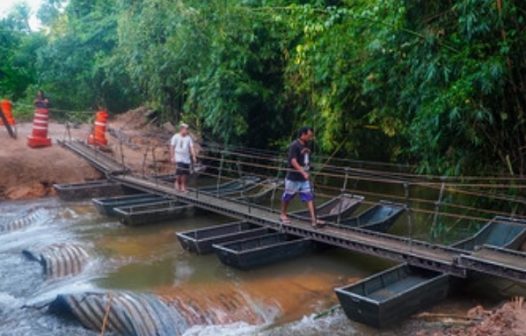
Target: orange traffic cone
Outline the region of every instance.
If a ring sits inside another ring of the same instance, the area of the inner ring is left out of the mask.
[[[105,135],[107,122],[109,115],[105,110],[101,110],[96,113],[96,118],[94,123],[94,127],[92,132],[88,138],[88,143],[92,145],[102,146],[106,146],[108,142]]]
[[[32,148],[37,148],[51,146],[51,140],[48,136],[48,122],[49,112],[47,108],[38,108],[38,106],[35,110],[35,116],[34,114],[32,133],[28,138],[28,146]]]
[[[12,111],[12,104],[9,100],[5,99],[1,99],[3,100],[0,100],[0,107],[2,110],[7,121],[8,125],[14,126],[16,124]],[[0,118],[0,126],[3,125],[3,122]]]

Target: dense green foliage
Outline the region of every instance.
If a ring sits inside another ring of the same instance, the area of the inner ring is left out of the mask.
[[[87,109],[103,103],[116,113],[144,102],[159,111],[164,119],[176,122],[183,118],[220,141],[258,147],[277,147],[290,140],[293,130],[304,123],[316,126],[320,148],[327,153],[370,159],[416,162],[423,171],[450,174],[509,172],[524,175],[526,168],[526,74],[526,3],[518,0],[470,0],[454,1],[422,0],[299,0],[293,1],[271,0],[118,0],[112,1],[46,0],[38,15],[47,28],[42,32],[29,32],[27,25],[27,9],[22,6],[0,21],[0,94],[28,102],[37,87],[46,90],[58,109]]]

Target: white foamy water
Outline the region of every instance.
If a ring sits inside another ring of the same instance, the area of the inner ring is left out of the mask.
[[[222,325],[194,326],[188,329],[182,336],[238,336],[255,335],[261,332],[266,326],[264,325],[256,326],[241,322],[226,325]]]
[[[35,305],[41,305],[49,302],[56,298],[57,295],[62,294],[72,294],[81,293],[94,290],[98,288],[88,281],[92,278],[89,276],[82,276],[77,276],[59,280],[52,283],[46,286],[40,290],[34,293],[31,298],[27,299],[26,304],[30,306]]]
[[[319,317],[315,314],[305,316],[298,321],[279,326],[275,326],[266,330],[257,333],[257,335],[264,336],[279,336],[283,335],[298,336],[317,336],[321,335],[344,336],[364,335],[363,330],[357,330],[340,309],[334,312],[324,317]]]
[[[188,310],[195,309],[197,314],[205,317],[197,323],[227,323],[223,325],[199,325],[191,327],[184,332],[184,336],[263,335],[323,335],[330,327],[338,328],[337,323],[306,317],[295,323],[273,326],[284,314],[281,302],[273,297],[292,296],[272,279],[291,279],[287,285],[300,296],[307,292],[306,298],[298,297],[302,302],[297,305],[287,299],[292,309],[303,309],[294,318],[308,311],[323,309],[328,303],[317,304],[322,296],[317,292],[324,289],[325,278],[312,277],[310,282],[297,274],[337,273],[342,266],[348,264],[348,259],[344,258],[331,264],[326,258],[310,256],[287,266],[271,266],[255,272],[241,272],[223,265],[213,255],[201,256],[190,254],[180,248],[174,233],[224,222],[229,219],[210,214],[189,217],[169,223],[133,228],[122,226],[116,219],[100,216],[89,203],[61,203],[53,199],[27,203],[1,204],[0,211],[14,218],[40,208],[44,214],[41,219],[19,230],[0,234],[0,335],[40,336],[99,335],[84,328],[76,321],[69,321],[47,314],[46,305],[59,294],[71,294],[102,290],[126,290],[155,293],[159,289],[168,289],[177,295],[178,285],[184,290]],[[42,264],[29,260],[22,255],[22,250],[42,248],[55,243],[74,243],[84,246],[90,256],[90,261],[80,274],[65,277],[53,280],[46,280]],[[257,325],[235,320],[264,321]],[[268,290],[258,291],[260,287],[270,286]],[[209,285],[213,293],[208,292]]]
[[[25,250],[38,249],[56,243],[70,243],[75,241],[78,234],[71,229],[72,225],[76,225],[85,218],[72,209],[60,206],[55,199],[46,199],[33,202],[17,202],[1,203],[0,208],[0,225],[7,225],[16,220],[32,219],[19,228],[0,233],[0,335],[18,335],[22,336],[37,335],[88,335],[93,334],[77,324],[69,325],[62,320],[46,314],[47,304],[59,294],[63,294],[84,292],[96,288],[92,280],[102,274],[102,259],[94,255],[80,274],[65,277],[53,280],[46,280],[43,265],[35,260],[30,260],[21,253]]]
[[[1,312],[7,309],[14,309],[18,308],[22,306],[23,302],[22,300],[6,292],[0,292],[0,312]]]

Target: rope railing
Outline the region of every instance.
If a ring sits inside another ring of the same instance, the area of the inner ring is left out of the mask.
[[[443,183],[449,187],[448,191],[453,192],[464,193],[464,194],[482,197],[486,197],[508,201],[513,202],[519,202],[525,204],[526,202],[519,201],[515,198],[511,198],[492,194],[478,192],[476,193],[471,191],[465,190],[455,189],[451,189],[452,185],[458,186],[460,184],[455,184],[442,182],[438,183],[418,182],[411,182],[411,184],[416,185],[427,187],[433,187],[438,190],[439,190]],[[362,180],[368,180],[372,182],[376,182],[393,183],[402,184],[408,182],[398,180],[381,178],[371,177],[366,177],[361,175],[358,177]],[[524,189],[526,186],[508,185],[496,185],[470,184],[470,186],[475,187],[486,187],[511,188]],[[342,177],[339,174],[318,173],[318,175],[337,177]],[[355,170],[354,167],[351,171]],[[341,167],[340,170],[344,170]]]
[[[351,167],[356,172],[361,172],[370,174],[374,174],[382,176],[390,176],[412,178],[417,178],[429,180],[435,179],[440,181],[434,183],[438,185],[442,184],[445,180],[472,180],[491,181],[495,180],[500,181],[526,181],[526,178],[522,177],[511,177],[495,176],[491,177],[487,176],[449,176],[427,175],[403,173],[366,169],[358,167]],[[204,147],[209,150],[217,152],[220,151],[227,151],[234,155],[249,158],[276,162],[280,162],[284,160],[284,154],[277,156],[267,156],[263,158],[260,154],[254,153],[238,152],[238,151],[222,148]],[[339,165],[322,164],[324,169],[328,168],[341,171],[343,169],[347,168]],[[495,184],[467,184],[466,183],[457,185],[478,187],[485,186],[493,188]],[[325,156],[320,156],[316,155],[316,157],[323,158],[328,158]]]
[[[526,204],[526,200],[510,199],[512,198],[489,195],[478,192],[456,189],[445,183],[444,183],[447,187],[447,191],[449,192],[488,198],[512,202],[516,202],[522,204]],[[349,176],[350,179],[358,179],[362,181],[366,181],[380,183],[402,185],[408,182],[392,179],[380,178],[361,176],[358,177],[354,176]],[[249,162],[244,161],[243,164],[255,168],[260,168],[274,170],[274,171],[278,169],[278,167],[274,166]],[[411,182],[411,185],[416,186],[433,188],[439,190],[442,185],[418,182]],[[319,172],[316,176],[319,176],[335,178],[344,178],[346,175],[323,172]],[[207,155],[199,155],[200,158],[208,160],[214,160],[217,158]],[[526,185],[522,185],[520,186],[513,186],[514,188],[525,189]],[[238,161],[227,159],[224,161],[230,163]]]
[[[403,177],[411,178],[430,179],[434,179],[441,180],[436,182],[425,181],[411,181],[412,183],[431,184],[439,186],[446,180],[469,180],[474,181],[478,180],[483,181],[526,181],[526,178],[517,177],[487,176],[448,176],[428,175],[393,172],[368,169],[357,167],[351,167],[355,173],[374,174],[379,175],[387,179],[390,177],[394,180],[398,180]],[[223,152],[240,157],[249,158],[256,160],[264,160],[278,163],[284,161],[283,152],[281,156],[270,155],[262,155],[258,152],[251,149],[247,152],[242,152],[229,149],[225,147],[220,147],[216,145],[207,145],[207,141],[200,143],[209,151],[218,153]],[[507,188],[511,187],[520,188],[526,188],[526,186],[509,185],[481,183],[457,183],[445,182],[449,185],[454,185],[458,187],[489,188]],[[323,164],[322,170],[333,170],[341,172],[345,167],[338,165]],[[334,158],[341,161],[351,161],[363,162],[358,160],[351,160]],[[243,148],[238,146],[231,146],[234,148]],[[316,156],[320,158],[326,158],[326,156]],[[140,144],[134,144],[137,146],[143,146]]]
[[[438,201],[414,197],[408,197],[395,195],[391,194],[370,192],[358,189],[349,189],[347,188],[343,189],[326,185],[316,187],[318,190],[331,191],[335,194],[329,194],[323,193],[329,197],[333,197],[337,194],[341,193],[358,194],[366,196],[370,196],[382,199],[401,201],[408,201],[411,203],[419,203],[428,204],[431,208],[436,207]],[[475,212],[483,213],[494,216],[498,215],[503,216],[510,216],[509,212],[494,210],[481,209],[481,208],[441,201],[440,206],[447,207]],[[251,172],[250,175],[265,178],[269,178],[268,175],[259,174]],[[227,168],[223,168],[224,173],[225,172],[235,173],[235,170]],[[514,215],[515,218],[526,219],[526,216],[518,215]],[[218,177],[215,174],[205,173],[204,174],[211,177]],[[230,180],[235,180],[235,178],[230,178]]]
[[[433,188],[439,190],[443,186],[441,185],[447,186],[447,191],[451,193],[457,193],[472,196],[522,204],[526,204],[526,201],[521,200],[504,196],[495,195],[479,192],[464,190],[459,190],[450,186],[459,184],[449,184],[442,182],[439,186],[435,184],[415,182],[417,183],[411,183],[412,185],[426,188]],[[367,181],[377,183],[388,183],[402,185],[407,182],[391,179],[361,176],[357,176],[347,173],[352,170],[346,170],[346,175],[322,172],[317,174],[320,176],[341,179],[345,178],[363,181]],[[232,164],[239,164],[246,166],[268,170],[272,170],[279,173],[282,172],[286,172],[290,169],[281,167],[284,161],[280,159],[280,165],[275,165],[261,164],[244,160],[239,160],[225,159],[222,161]],[[200,158],[209,161],[207,162],[221,160],[216,157],[208,155],[199,155]],[[526,186],[518,186],[507,186],[505,187],[522,189]],[[228,151],[223,151],[231,155],[235,155],[238,153],[231,153]],[[167,147],[167,145],[161,145],[153,147]],[[392,198],[392,195],[384,194],[384,196]],[[420,199],[419,201],[428,201]],[[267,174],[265,177],[269,177]]]
[[[370,192],[358,189],[342,189],[326,185],[318,186],[318,190],[332,191],[336,194],[343,192],[354,194],[359,194],[376,197],[382,199],[405,201],[409,200],[412,203],[420,203],[427,204],[431,207],[436,207],[437,202],[434,199],[432,200],[414,197],[407,198],[403,196],[399,196],[391,194]],[[481,209],[481,208],[441,201],[442,206],[456,209],[467,210],[467,211],[483,213],[494,216],[498,215],[505,216],[510,216],[509,212],[494,210]],[[269,178],[269,175],[259,174],[252,172],[249,174],[263,178]],[[236,170],[223,167],[223,172],[236,173]],[[515,218],[526,218],[525,216],[518,215],[514,215]],[[217,175],[207,173],[206,175],[215,178]],[[328,197],[334,197],[334,194],[329,195],[327,194]],[[218,169],[214,167],[213,169]]]
[[[283,155],[284,151],[266,150],[259,149],[250,147],[246,147],[235,145],[230,145],[226,146],[214,142],[208,141],[204,141],[203,144],[208,147],[215,147],[219,148],[223,150],[228,149],[242,151],[249,153],[254,153],[259,155],[263,155],[267,157],[273,157]],[[341,162],[353,163],[362,164],[367,164],[381,166],[399,167],[406,168],[414,168],[417,166],[410,165],[393,163],[373,161],[357,160],[353,159],[339,158],[333,158],[333,160]],[[316,156],[321,159],[326,159],[330,157],[322,154]]]
[[[448,187],[448,191],[473,196],[484,197],[511,202],[517,202],[522,204],[526,204],[526,200],[518,200],[517,197],[513,198],[482,192],[475,192],[467,190],[452,189],[452,186],[484,188],[516,189],[525,189],[526,185],[486,184],[470,184],[448,183],[443,181],[434,183],[424,182],[418,182],[412,181],[410,184],[433,188],[440,190],[441,186],[444,185]],[[390,179],[371,177],[372,176],[366,177],[362,175],[353,174],[354,176],[358,176],[361,180],[368,180],[372,182],[396,183],[399,184],[408,183],[408,181],[396,179]],[[338,167],[340,171],[345,170],[354,172],[358,169],[351,168]],[[330,176],[326,173],[322,173],[318,172],[313,175]],[[332,177],[343,177],[334,175],[336,174],[331,174]]]
[[[513,198],[502,196],[464,190],[455,189],[451,187],[447,187],[449,192],[453,192],[475,196],[501,200],[511,202],[517,202],[525,205],[526,202]],[[371,182],[403,184],[405,182],[389,179],[381,179],[372,177],[354,176],[349,177],[352,179],[366,180]],[[240,162],[244,165],[252,166],[254,168],[272,169],[271,170],[281,169],[286,172],[288,168],[281,168],[274,166],[267,165],[254,163],[252,162],[242,161]],[[437,185],[425,183],[411,183],[417,186],[434,188],[438,190],[441,188]],[[338,178],[343,178],[345,175],[338,174],[322,173],[317,175]],[[207,155],[202,155],[201,158],[208,160],[218,160],[211,156]],[[234,162],[234,160],[230,160],[226,159],[229,161]],[[240,160],[235,160],[236,163]]]
[[[521,181],[526,180],[526,177],[518,177],[505,175],[497,176],[454,176],[442,175],[420,174],[397,172],[383,171],[373,170],[356,167],[353,169],[375,172],[381,174],[390,174],[416,178],[420,178],[442,180],[488,180]],[[390,163],[385,163],[374,161],[357,160],[333,157],[328,157],[330,156],[316,154],[315,158],[324,159],[328,158],[332,161],[349,162],[362,163],[366,164],[370,163],[372,164],[376,163],[380,165],[385,165],[400,166],[400,164]],[[251,152],[255,158],[261,158],[261,154],[257,151],[252,151],[253,149],[248,147],[234,146],[227,146],[219,147],[216,143],[207,148],[213,149],[213,147],[217,147],[217,150],[229,150],[233,153],[238,154],[238,151],[234,150],[237,148],[246,148],[242,153],[248,156]],[[285,151],[280,152],[276,151],[267,151],[273,154],[267,154],[267,158],[283,157],[285,155]],[[342,165],[327,165],[327,167],[334,167],[338,168]],[[416,166],[407,165],[407,167],[414,167]]]
[[[79,114],[94,114],[96,110],[79,110],[61,109],[52,107],[48,107],[48,111],[63,112]],[[17,106],[29,108],[34,108],[34,105],[30,104],[26,104],[18,102],[13,102],[13,106]]]

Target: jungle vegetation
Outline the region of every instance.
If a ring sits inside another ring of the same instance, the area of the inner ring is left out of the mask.
[[[0,20],[0,94],[22,104],[31,102],[36,89],[41,88],[51,97],[54,107],[65,110],[82,110],[105,104],[112,113],[119,113],[144,103],[159,112],[163,119],[175,122],[183,119],[221,142],[261,148],[278,148],[288,141],[297,127],[306,124],[315,126],[320,150],[340,156],[417,164],[421,172],[448,174],[479,174],[511,173],[524,176],[526,169],[526,2],[521,0],[334,0],[45,0],[37,15],[44,28],[32,32],[28,25],[29,9],[22,4]],[[55,116],[67,118],[66,112]]]

